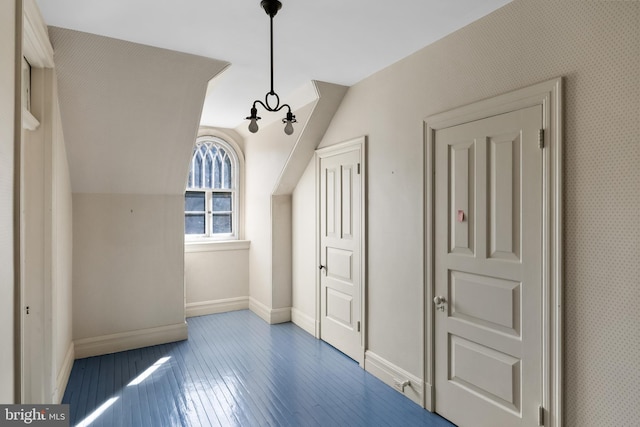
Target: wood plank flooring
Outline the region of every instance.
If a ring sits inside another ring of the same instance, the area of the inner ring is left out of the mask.
[[[329,345],[316,339],[292,323],[269,325],[247,310],[188,319],[189,340],[75,361],[63,402],[70,404],[71,425],[83,427],[244,426],[412,426],[449,427],[454,426],[439,416],[428,412],[363,370],[353,361]]]

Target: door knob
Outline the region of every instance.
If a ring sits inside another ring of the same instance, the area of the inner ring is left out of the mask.
[[[437,296],[433,299],[435,306],[436,304],[436,309],[441,311],[445,311],[445,304],[447,301],[445,297],[441,296]]]
[[[320,270],[325,269],[327,268],[323,265],[320,265],[319,268]]]

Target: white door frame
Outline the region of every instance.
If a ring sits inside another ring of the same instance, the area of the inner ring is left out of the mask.
[[[350,140],[316,150],[315,157],[316,179],[316,257],[316,265],[321,266],[321,240],[320,187],[321,173],[320,162],[323,157],[359,150],[360,154],[361,192],[361,216],[360,221],[361,233],[360,252],[361,260],[360,264],[361,290],[361,333],[361,343],[362,353],[359,362],[364,369],[364,357],[366,348],[367,312],[366,289],[367,285],[366,274],[367,269],[366,262],[366,210],[366,153],[366,136],[361,136]],[[315,335],[316,339],[321,339],[321,272],[318,268],[316,275],[316,304]]]
[[[37,289],[39,301],[35,309],[40,311],[37,328],[27,329],[26,306],[35,304],[29,301],[26,287],[25,274],[31,266],[25,262],[25,247],[30,243],[26,240],[25,231],[26,223],[24,197],[25,186],[23,181],[28,169],[20,165],[20,213],[17,228],[19,236],[20,267],[19,271],[20,281],[19,301],[15,302],[17,306],[16,331],[18,341],[15,379],[16,383],[16,403],[47,403],[62,397],[63,390],[57,390],[57,362],[53,349],[53,338],[55,331],[52,311],[55,295],[54,262],[56,255],[52,250],[56,234],[52,227],[50,214],[53,195],[51,176],[52,172],[50,130],[51,98],[50,76],[45,75],[47,69],[54,69],[53,50],[47,32],[47,26],[43,21],[37,5],[34,0],[23,0],[23,11],[22,54],[31,65],[32,93],[31,106],[39,104],[42,110],[40,119],[43,123],[41,128],[39,121],[23,105],[22,112],[23,135],[21,142],[20,162],[25,162],[22,153],[25,144],[41,142],[45,163],[44,172],[45,182],[42,193],[44,212],[36,212],[38,219],[44,219],[43,233],[34,244],[43,244],[42,262],[36,265],[42,278],[42,287]],[[25,360],[25,346],[34,342],[40,343],[41,377],[36,390],[32,389],[33,382],[28,383],[29,361]],[[23,136],[29,131],[28,137]]]
[[[560,427],[562,423],[562,359],[563,349],[562,324],[563,312],[562,289],[562,78],[557,78],[522,89],[424,118],[425,158],[425,171],[424,182],[426,194],[424,210],[425,232],[424,238],[425,258],[424,268],[425,286],[424,297],[425,351],[424,370],[425,374],[424,407],[431,411],[435,410],[434,374],[435,368],[434,318],[435,312],[433,308],[435,247],[434,218],[435,189],[434,184],[435,169],[434,156],[435,151],[434,138],[436,130],[442,129],[540,104],[543,110],[544,147],[543,162],[543,271],[542,275],[543,299],[542,327],[543,347],[543,389],[544,425],[548,427]]]

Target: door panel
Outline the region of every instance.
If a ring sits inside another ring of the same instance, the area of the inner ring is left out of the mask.
[[[327,276],[334,280],[339,281],[347,285],[353,285],[353,251],[336,248],[327,247],[327,257],[326,255],[327,264],[331,265],[331,270],[327,270]]]
[[[346,164],[342,166],[342,192],[341,196],[342,208],[342,239],[346,239],[353,240],[354,237],[353,232],[353,224],[354,220],[353,215],[353,198],[354,168],[355,164]]]
[[[474,236],[474,207],[473,203],[475,187],[474,183],[475,177],[474,169],[475,163],[474,157],[475,146],[472,140],[453,144],[448,147],[449,153],[449,169],[450,213],[455,216],[449,224],[450,236],[450,253],[473,255],[475,251]]]
[[[363,358],[363,349],[362,338],[359,326],[362,319],[362,279],[361,270],[362,260],[361,229],[361,213],[362,205],[361,176],[358,172],[358,164],[360,160],[360,149],[321,157],[320,162],[320,260],[322,267],[320,281],[321,288],[320,333],[321,338],[349,356],[361,362]]]
[[[519,337],[520,331],[521,283],[517,282],[476,275],[455,271],[450,271],[450,279],[449,294],[451,298],[450,308],[451,312],[450,317],[464,321],[471,324]]]
[[[537,144],[538,131],[542,126],[542,108],[536,106],[439,130],[435,134],[435,294],[444,298],[435,311],[435,391],[436,411],[460,426],[514,426],[537,425],[537,409],[542,399],[542,285],[542,153]]]
[[[339,181],[336,179],[337,171],[334,164],[332,167],[325,169],[323,178],[325,191],[323,197],[325,205],[321,212],[325,215],[324,227],[326,237],[339,238],[339,230],[336,228],[341,225],[337,216],[336,207],[336,199],[339,193],[336,187],[336,183]]]
[[[327,319],[343,325],[348,329],[352,329],[353,319],[352,320],[353,310],[353,297],[349,294],[340,292],[335,289],[327,287],[326,290],[326,314]]]
[[[490,202],[488,206],[489,246],[489,258],[520,261],[520,189],[521,185],[520,178],[520,148],[521,142],[519,133],[515,133],[488,139],[488,164],[487,168],[490,178],[487,195]]]
[[[463,389],[497,405],[515,412],[520,412],[520,392],[521,360],[510,355],[465,339],[457,336],[450,336],[450,346],[449,357],[451,369],[449,380]]]

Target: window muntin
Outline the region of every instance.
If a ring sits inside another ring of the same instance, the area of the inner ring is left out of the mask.
[[[220,138],[212,137],[200,137],[196,142],[191,162],[185,198],[185,234],[189,239],[198,238],[233,239],[237,238],[237,219],[238,203],[237,199],[238,177],[238,164],[237,155],[231,146]]]

